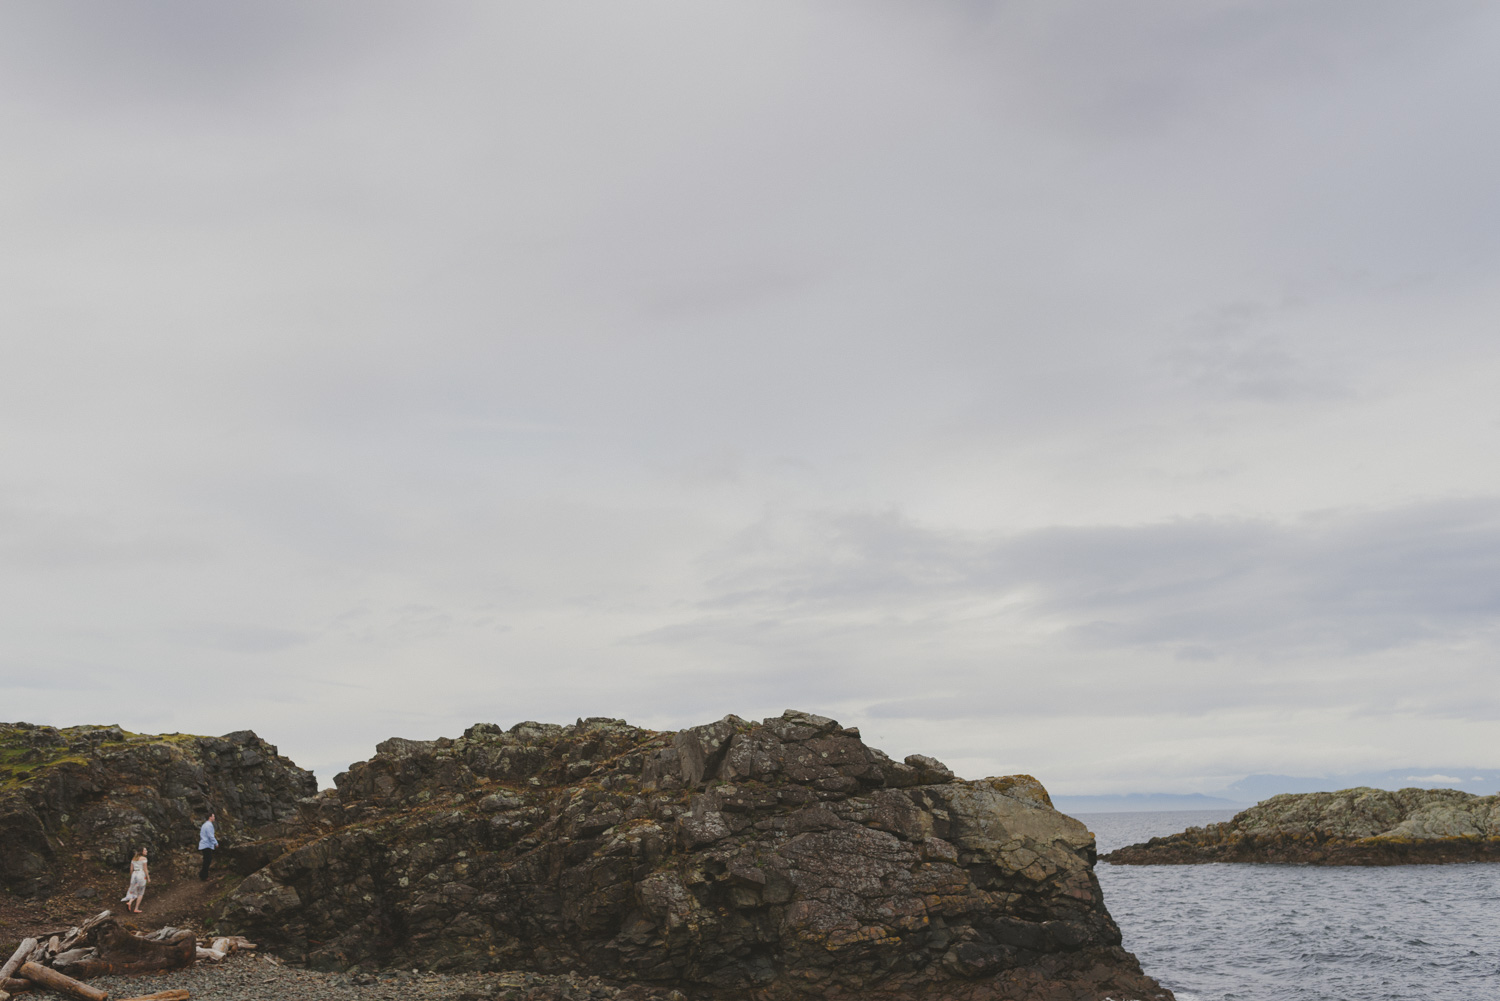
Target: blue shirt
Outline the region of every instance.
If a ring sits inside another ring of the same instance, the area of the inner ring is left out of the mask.
[[[200,834],[199,849],[217,849],[218,843],[215,834],[215,828],[212,821],[205,821],[200,830]]]

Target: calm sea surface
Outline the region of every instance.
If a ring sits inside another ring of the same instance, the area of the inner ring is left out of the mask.
[[[1500,864],[1484,863],[1425,866],[1329,867],[1274,865],[1114,866],[1102,862],[1097,869],[1109,910],[1122,929],[1125,947],[1137,955],[1146,971],[1173,990],[1184,1001],[1500,1001]],[[1078,814],[1096,836],[1100,852],[1190,827],[1230,819],[1234,811]]]

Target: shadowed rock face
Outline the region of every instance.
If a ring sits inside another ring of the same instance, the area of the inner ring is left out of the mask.
[[[1377,865],[1438,863],[1466,861],[1500,861],[1500,796],[1476,796],[1456,790],[1403,789],[1397,792],[1362,787],[1333,792],[1278,795],[1236,815],[1232,820],[1121,848],[1104,857],[1113,864],[1188,864],[1210,862],[1290,862],[1335,865]]]
[[[1081,824],[1053,810],[1042,786],[1028,776],[957,782],[941,763],[919,755],[897,763],[830,719],[792,711],[756,725],[734,717],[675,733],[658,733],[602,718],[563,727],[524,722],[508,731],[480,723],[455,740],[382,742],[375,756],[337,777],[338,791],[307,804],[308,817],[329,832],[249,877],[227,902],[220,924],[315,966],[570,971],[753,997],[1169,998],[1123,949],[1093,874],[1093,838]]]
[[[197,828],[210,810],[217,810],[221,832],[237,833],[300,817],[297,800],[317,792],[314,775],[278,755],[276,749],[248,730],[213,738],[185,735],[146,736],[127,733],[116,726],[54,727],[0,723],[0,885],[8,892],[29,896],[47,894],[56,883],[59,853],[87,853],[109,865],[123,865],[140,844],[156,849],[196,844]]]

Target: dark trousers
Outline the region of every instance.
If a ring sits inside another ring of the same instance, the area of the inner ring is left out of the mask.
[[[200,881],[207,880],[213,856],[215,850],[211,848],[200,848],[199,850],[202,857],[202,863],[199,876]]]

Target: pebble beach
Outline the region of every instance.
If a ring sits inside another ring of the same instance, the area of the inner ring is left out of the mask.
[[[635,985],[624,987],[594,978],[568,975],[546,976],[520,972],[447,974],[430,972],[384,971],[377,973],[333,973],[307,970],[286,965],[272,957],[251,952],[234,954],[218,964],[200,962],[189,968],[146,975],[91,978],[90,985],[106,991],[111,999],[125,999],[170,990],[189,990],[194,1001],[428,1001],[609,1001],[689,1001],[688,996],[677,990],[661,992]]]

